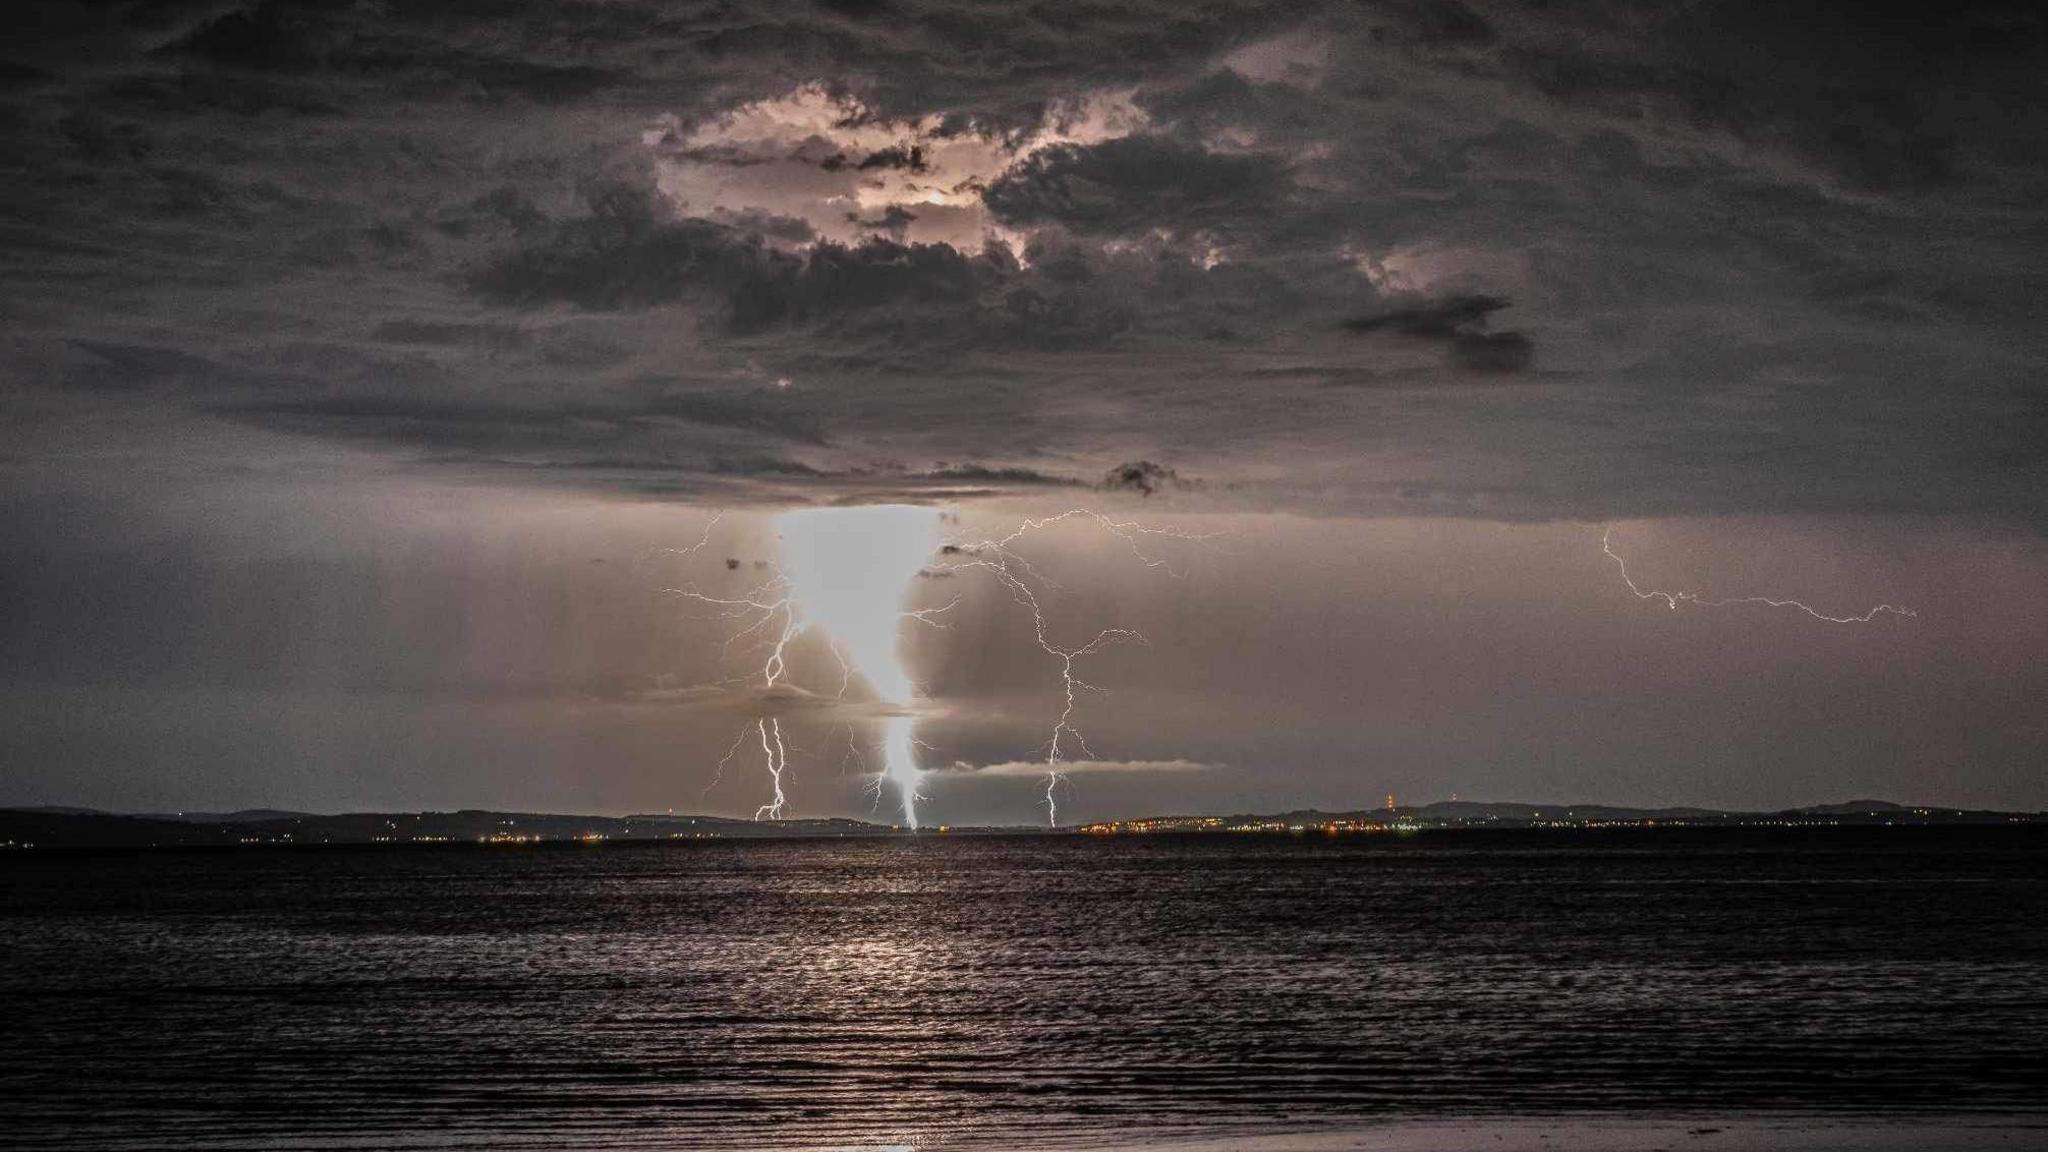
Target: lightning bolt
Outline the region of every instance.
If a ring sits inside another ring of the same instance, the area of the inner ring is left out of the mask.
[[[1205,542],[1215,533],[1192,533],[1116,519],[1088,509],[1072,509],[1052,515],[1024,519],[1005,535],[981,540],[947,540],[928,558],[927,572],[983,571],[1031,615],[1035,642],[1056,664],[1060,680],[1060,710],[1041,749],[1046,761],[1045,799],[1049,826],[1058,826],[1058,789],[1065,779],[1060,766],[1071,761],[1073,751],[1092,759],[1095,755],[1075,721],[1080,691],[1104,691],[1076,675],[1076,662],[1120,643],[1150,644],[1136,629],[1104,627],[1079,645],[1056,642],[1041,594],[1060,586],[1014,548],[1023,539],[1069,521],[1087,521],[1124,542],[1139,563],[1178,578],[1181,572],[1145,547],[1156,538]],[[778,563],[765,581],[736,596],[711,595],[692,584],[663,591],[716,609],[714,617],[735,625],[720,647],[727,659],[740,644],[761,655],[757,684],[770,691],[788,681],[788,646],[809,627],[799,587]],[[923,774],[916,766],[915,718],[907,713],[885,717],[881,739],[882,771],[874,774],[873,786],[878,803],[885,780],[900,789],[906,824],[915,829]],[[751,737],[760,747],[773,798],[756,809],[755,820],[781,820],[788,804],[783,787],[789,759],[777,717],[763,716],[742,729],[720,761],[707,794]],[[940,629],[949,627],[944,617],[962,602],[957,596],[941,606],[897,612],[896,618]],[[839,698],[847,693],[854,666],[835,637],[827,643],[840,668]],[[719,518],[715,516],[700,540],[688,548],[664,550],[683,558],[703,551]],[[884,698],[898,707],[909,704],[909,694],[901,684]],[[873,653],[860,666],[872,670]],[[849,733],[848,748],[859,758]]]
[[[786,577],[777,568],[768,580],[738,597],[713,597],[698,590],[695,584],[663,591],[720,608],[719,617],[744,623],[723,642],[722,653],[729,655],[734,644],[750,637],[760,638],[767,651],[759,674],[763,688],[773,690],[787,674],[786,647],[803,630]],[[755,809],[754,820],[782,820],[787,802],[782,784],[787,766],[787,755],[778,718],[764,716],[753,723],[773,790],[771,800]],[[705,795],[722,780],[725,768],[737,755],[749,732],[744,726],[725,755],[719,762],[712,781],[704,790]],[[691,557],[703,549],[722,516],[722,512],[714,516],[697,543],[686,548],[665,550],[677,556]]]
[[[1871,623],[1879,614],[1889,614],[1905,617],[1917,617],[1918,613],[1908,608],[1882,603],[1859,615],[1837,616],[1822,612],[1799,600],[1756,596],[1710,599],[1693,592],[1646,589],[1639,587],[1629,573],[1625,559],[1612,548],[1611,541],[1612,526],[1605,526],[1601,540],[1603,553],[1615,562],[1625,585],[1640,600],[1660,600],[1674,612],[1681,602],[1704,608],[1752,605],[1794,609],[1820,621],[1836,624]]]
[[[717,764],[712,779],[700,793],[700,805],[708,796],[709,792],[716,788],[722,781],[725,769],[737,754],[747,735],[746,729],[742,728],[725,754]]]
[[[726,659],[742,644],[761,656],[758,677],[744,677],[769,692],[790,682],[790,644],[816,625],[840,669],[838,699],[845,699],[856,670],[892,714],[885,717],[881,747],[884,767],[875,784],[894,783],[902,794],[905,822],[914,828],[921,779],[908,710],[917,691],[901,661],[892,624],[903,616],[932,627],[946,627],[941,617],[958,603],[900,613],[900,601],[928,556],[937,513],[929,509],[880,507],[863,510],[796,510],[776,518],[784,554],[764,581],[737,595],[711,594],[693,584],[664,591],[715,609],[715,617],[733,624],[720,649]],[[757,808],[755,819],[782,819],[788,802],[783,787],[789,754],[776,717],[764,715],[751,723],[720,763],[719,777],[751,730],[767,768],[773,799]],[[702,541],[675,554],[692,556],[706,545]]]
[[[1147,537],[1164,537],[1188,541],[1205,541],[1214,535],[1151,527],[1132,521],[1119,521],[1089,509],[1072,509],[1046,517],[1025,519],[1006,536],[974,542],[951,542],[941,547],[940,554],[969,557],[933,565],[936,570],[953,571],[972,569],[988,572],[1031,615],[1036,645],[1058,662],[1062,707],[1042,748],[1046,766],[1045,800],[1049,827],[1058,827],[1057,792],[1065,778],[1060,766],[1068,760],[1063,742],[1070,744],[1091,760],[1095,755],[1073,720],[1078,701],[1077,690],[1104,691],[1075,676],[1074,661],[1123,642],[1149,646],[1150,641],[1136,630],[1118,627],[1101,629],[1092,639],[1078,646],[1063,646],[1052,641],[1045,611],[1033,585],[1054,589],[1059,586],[1011,547],[1030,534],[1070,520],[1087,519],[1123,541],[1144,567],[1160,569],[1177,578],[1182,574],[1164,560],[1147,553],[1142,544]]]
[[[716,510],[705,526],[697,543],[681,548],[660,548],[661,553],[680,558],[692,557],[701,551],[708,543],[712,534],[724,517],[724,509]]]
[[[771,779],[773,794],[771,801],[757,808],[754,819],[758,821],[764,818],[777,821],[782,820],[786,801],[782,786],[784,772],[787,767],[787,753],[784,746],[778,717],[756,721],[761,745]]]

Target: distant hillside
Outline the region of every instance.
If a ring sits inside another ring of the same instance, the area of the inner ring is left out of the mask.
[[[1863,799],[1831,804],[1809,806],[1797,811],[1826,815],[1869,815],[1894,814],[1911,811],[1907,806],[1880,800]]]
[[[303,818],[313,814],[290,810],[258,809],[246,809],[229,812],[203,812],[193,811],[173,813],[156,813],[138,814],[145,818],[161,820],[172,820],[194,823],[246,823]]]
[[[1292,831],[1310,830],[1357,831],[1426,829],[1658,827],[1770,827],[2048,824],[2048,814],[1910,806],[1887,801],[1858,800],[1773,811],[1722,810],[1687,806],[1636,808],[1596,804],[1534,804],[1510,802],[1453,801],[1333,812],[1307,809],[1268,814],[1241,814],[1223,817],[1175,815],[1100,822],[1077,829],[1088,833],[1134,833]]]
[[[613,817],[465,810],[451,812],[311,814],[256,810],[228,814],[116,815],[87,809],[0,809],[0,846],[51,848],[80,847],[148,847],[402,843],[692,839],[785,836],[819,837],[884,835],[890,827],[847,819],[756,821],[704,816],[645,816]]]
[[[446,812],[310,814],[258,809],[237,812],[121,815],[84,808],[47,807],[0,809],[0,848],[15,849],[465,843],[883,836],[901,833],[892,826],[844,818],[766,821],[707,816],[639,815],[616,817],[468,810]],[[1344,831],[1634,827],[1746,827],[2048,823],[2048,815],[1908,806],[1886,801],[1857,800],[1772,812],[1739,812],[1690,807],[1636,808],[1591,804],[1543,805],[1505,802],[1447,801],[1416,806],[1328,812],[1313,809],[1228,816],[1158,816],[1050,830],[1034,827],[951,829],[956,833],[1064,834],[1069,832],[1114,833]]]

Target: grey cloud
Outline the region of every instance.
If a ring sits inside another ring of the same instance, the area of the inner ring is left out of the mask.
[[[1213,493],[1328,510],[1459,509],[1476,515],[1593,515],[1633,510],[1962,509],[2039,516],[2048,466],[2033,375],[2045,348],[2030,302],[2042,298],[2041,23],[2025,6],[1969,3],[1915,15],[1911,33],[1842,5],[1543,11],[1501,3],[1130,5],[1061,15],[900,0],[879,20],[772,2],[742,25],[717,6],[366,7],[273,3],[25,8],[10,17],[0,141],[17,160],[1,177],[10,382],[33,383],[38,419],[89,432],[114,400],[385,450],[402,463],[502,461],[526,483],[616,484],[622,491],[862,498],[879,492],[1027,490],[1013,470],[1085,477],[1139,456],[1199,462]],[[1085,127],[1082,98],[1121,93],[1146,119],[1044,150],[980,190],[1018,247],[896,243],[879,207],[868,243],[821,244],[808,222],[763,207],[677,208],[659,195],[657,125],[696,126],[813,81],[860,98],[870,124],[938,124],[926,137],[841,148],[849,178],[898,179],[937,141],[1016,140],[1045,124]],[[1512,330],[1450,313],[1392,318],[1416,301],[1514,299]],[[878,460],[975,460],[995,474],[947,479],[870,468]],[[1517,380],[1514,403],[1468,401],[1459,387],[1488,374]],[[814,470],[749,477],[713,466],[759,458]]]
[[[1163,490],[1193,486],[1193,482],[1183,480],[1174,469],[1146,460],[1139,460],[1122,464],[1110,470],[1097,487],[1106,491],[1128,491],[1147,497]]]
[[[437,347],[475,346],[505,350],[517,349],[530,345],[531,339],[528,333],[514,326],[476,323],[455,323],[413,319],[400,317],[380,322],[372,333],[374,339],[391,343]]]
[[[759,236],[766,239],[792,245],[806,244],[816,238],[816,232],[809,222],[797,217],[779,215],[758,210],[749,210],[741,212],[716,211],[711,218],[745,236]]]
[[[158,56],[190,58],[252,72],[291,75],[338,70],[369,74],[446,76],[490,98],[520,97],[543,103],[558,103],[582,98],[614,84],[622,77],[607,68],[517,54],[476,51],[457,41],[437,41],[399,23],[367,28],[344,8],[277,0],[262,0],[251,7],[229,11],[156,51]]]
[[[1499,38],[1496,28],[1477,11],[1458,0],[1415,0],[1415,2],[1393,4],[1387,7],[1404,19],[1407,33],[1418,43],[1430,48],[1469,48],[1494,44]]]
[[[798,403],[767,392],[754,391],[745,393],[669,392],[650,399],[637,408],[646,415],[676,418],[694,423],[765,431],[799,443],[822,444],[827,442],[826,429],[816,414],[806,410]]]
[[[1059,145],[1033,155],[987,188],[984,199],[998,216],[1013,223],[1058,223],[1081,230],[1123,232],[1159,227],[1227,228],[1271,211],[1288,190],[1287,175],[1279,161],[1267,156],[1218,153],[1157,136],[1129,136],[1089,146]]]
[[[514,305],[561,301],[592,309],[646,308],[698,296],[721,308],[727,323],[739,331],[806,321],[908,301],[941,304],[974,299],[1004,273],[1000,262],[966,256],[945,245],[905,245],[878,238],[853,247],[824,243],[802,256],[772,249],[736,229],[701,219],[668,217],[641,188],[615,186],[594,194],[590,215],[556,223],[539,242],[518,249],[478,270],[471,282],[486,299]]]
[[[941,463],[922,474],[924,478],[939,482],[987,485],[991,487],[1019,487],[1030,488],[1079,486],[1082,482],[1073,478],[1048,474],[1034,469],[1019,467],[992,467],[976,464],[949,464]]]
[[[1449,351],[1453,364],[1473,372],[1506,374],[1520,372],[1530,367],[1534,358],[1534,342],[1524,334],[1510,331],[1497,333],[1459,333],[1452,338]]]
[[[916,215],[899,205],[889,205],[877,219],[862,219],[856,214],[850,217],[863,227],[885,234],[898,243],[902,243],[907,227],[917,219]]]
[[[665,419],[709,427],[750,430],[797,443],[824,444],[823,431],[812,415],[759,394],[670,393],[612,405],[586,403],[541,407],[489,406],[383,395],[367,395],[279,400],[247,399],[220,403],[218,410],[238,417],[269,422],[361,427],[377,436],[450,442],[470,437],[492,441],[508,430],[523,429],[544,437],[559,432],[562,444],[579,444],[578,425],[595,423],[619,426]]]
[[[1508,301],[1497,296],[1456,296],[1441,300],[1398,307],[1347,321],[1345,327],[1358,333],[1386,330],[1410,336],[1429,338],[1447,338],[1485,326],[1492,314],[1510,306]]]
[[[476,271],[471,284],[487,299],[512,305],[565,301],[590,309],[640,308],[676,301],[692,290],[712,292],[727,285],[741,290],[775,276],[778,266],[774,253],[729,228],[704,220],[659,218],[647,191],[620,185],[594,194],[589,215],[552,224],[541,241],[518,249]]]
[[[898,145],[877,150],[862,158],[855,167],[862,172],[877,169],[898,169],[913,172],[927,171],[923,147],[915,145],[906,146]]]
[[[715,309],[723,326],[738,335],[791,326],[833,325],[852,334],[914,334],[925,342],[1056,347],[1105,340],[1130,324],[1128,299],[1117,286],[1100,284],[1088,257],[1048,255],[1043,271],[1025,272],[1001,246],[970,256],[944,244],[904,244],[880,234],[853,246],[821,241],[804,254],[781,251],[721,223],[670,216],[642,189],[622,184],[593,194],[590,214],[531,231],[534,240],[476,270],[470,283],[487,302],[530,306],[559,301],[590,309],[642,309],[695,300]],[[880,230],[900,229],[906,214],[893,212],[872,223]]]
[[[76,339],[66,342],[62,378],[67,385],[91,389],[137,390],[152,386],[200,387],[258,383],[257,376],[205,358],[175,349],[88,339]]]
[[[1345,321],[1344,328],[1357,333],[1389,332],[1410,338],[1443,342],[1449,362],[1471,372],[1508,374],[1523,371],[1534,361],[1535,342],[1522,332],[1485,332],[1491,315],[1510,306],[1506,299],[1473,294],[1408,305]]]
[[[1798,6],[1737,2],[1656,12],[1631,40],[1608,32],[1571,38],[1526,27],[1500,54],[1504,68],[1548,96],[1636,121],[1648,117],[1728,131],[1754,145],[1800,158],[1848,185],[1868,189],[1900,189],[1952,183],[2038,125],[2033,116],[1983,116],[1986,107],[2013,107],[2048,56],[2048,31],[2036,6],[2009,0],[1987,0],[1935,6],[1901,0],[1876,5],[1823,0]]]
[[[299,71],[312,67],[334,51],[344,50],[349,38],[344,30],[318,23],[315,8],[296,8],[280,0],[265,0],[250,7],[234,9],[204,23],[160,51],[167,54],[188,55],[213,62],[264,71]]]

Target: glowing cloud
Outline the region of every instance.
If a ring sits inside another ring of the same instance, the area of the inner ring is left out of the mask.
[[[963,252],[978,252],[992,236],[1021,251],[1026,237],[997,223],[982,200],[982,190],[1023,158],[1052,145],[1097,143],[1136,132],[1149,122],[1130,90],[1092,91],[1049,111],[1041,124],[1022,132],[950,124],[938,114],[891,120],[852,97],[811,83],[774,98],[744,104],[703,122],[688,124],[671,115],[656,120],[641,135],[655,159],[661,192],[684,214],[737,221],[764,216],[803,221],[815,238],[849,244],[878,233],[913,243],[946,243]],[[802,248],[811,240],[781,242]]]

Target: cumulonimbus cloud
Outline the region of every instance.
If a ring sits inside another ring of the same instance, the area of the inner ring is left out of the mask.
[[[940,20],[928,6],[791,9],[770,25],[736,27],[715,9],[677,9],[656,30],[573,5],[548,8],[530,37],[507,38],[482,15],[267,2],[122,8],[20,31],[0,82],[13,341],[0,370],[55,397],[10,447],[89,437],[116,392],[205,423],[224,417],[467,475],[481,463],[512,483],[757,500],[889,498],[910,489],[998,495],[1144,458],[1197,462],[1214,489],[1270,506],[1401,513],[1426,489],[1431,511],[1521,518],[1685,511],[1964,511],[2041,516],[2045,432],[2028,392],[2047,347],[2029,309],[2039,236],[2012,226],[2013,196],[2048,179],[2034,116],[1973,111],[2041,108],[2048,44],[2024,5],[1954,5],[1902,31],[1838,7],[1812,14],[1730,2],[1667,7],[1618,29],[1574,10],[1530,20],[1487,3],[1220,5],[1195,20],[1165,0],[1129,0],[1048,24],[1025,8]],[[1470,398],[1481,380],[1515,384],[1512,397]],[[973,461],[976,475],[941,479],[936,461]],[[1375,275],[1422,255],[1429,276]],[[56,470],[91,455],[50,451]]]

